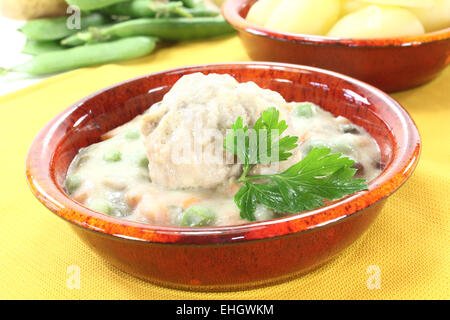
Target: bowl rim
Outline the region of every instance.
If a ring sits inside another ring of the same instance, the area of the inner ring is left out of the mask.
[[[32,192],[41,203],[55,214],[78,227],[118,239],[163,244],[183,244],[208,245],[244,242],[274,238],[317,229],[336,223],[360,213],[389,196],[399,188],[410,177],[418,163],[421,149],[421,139],[416,125],[406,110],[390,96],[375,87],[345,75],[335,72],[313,67],[282,63],[266,62],[231,62],[227,63],[203,64],[170,69],[148,74],[123,81],[97,91],[66,108],[49,121],[33,140],[28,152],[25,165],[27,182]],[[321,73],[328,77],[337,78],[361,88],[381,99],[401,121],[404,137],[402,141],[395,140],[397,147],[395,155],[379,176],[370,182],[368,191],[361,191],[332,202],[324,207],[272,220],[255,222],[241,225],[193,228],[185,227],[157,226],[110,216],[90,210],[68,196],[55,180],[53,166],[53,158],[57,143],[48,149],[48,141],[69,116],[89,99],[116,88],[149,77],[163,77],[169,74],[187,74],[195,72],[209,72],[204,68],[218,70],[222,68],[228,70],[232,69],[271,68],[288,72],[292,70],[308,73]],[[317,223],[302,223],[309,219],[316,219]],[[279,227],[284,225],[289,225],[283,229]],[[408,141],[412,141],[413,145],[408,145]]]
[[[264,37],[279,41],[290,42],[301,44],[328,46],[337,46],[363,48],[405,47],[412,47],[444,40],[450,40],[450,27],[416,36],[409,36],[385,38],[340,38],[325,36],[301,34],[277,31],[260,26],[249,22],[240,15],[239,11],[247,5],[247,3],[254,0],[226,0],[221,9],[223,16],[233,27],[239,31],[243,31],[258,37]]]

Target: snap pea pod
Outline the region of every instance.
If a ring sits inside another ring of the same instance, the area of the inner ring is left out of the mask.
[[[186,8],[193,9],[207,9],[207,7],[216,7],[213,3],[208,6],[205,4],[204,0],[168,0],[171,1],[181,1]]]
[[[13,71],[22,72],[35,75],[41,75],[70,70],[78,68],[99,65],[114,62],[132,59],[147,55],[153,51],[156,45],[157,39],[153,37],[140,36],[121,39],[110,42],[88,45],[72,48],[61,51],[45,53],[37,56],[25,63],[12,69]]]
[[[217,36],[229,34],[235,31],[222,16],[218,17],[181,18],[162,18],[158,19],[144,18],[131,20],[119,23],[103,28],[91,28],[87,31],[78,33],[76,36],[81,40],[86,42],[101,41],[105,41],[116,38],[124,38],[139,35],[154,36],[163,40],[174,41],[178,41],[202,39]]]
[[[61,40],[60,43],[63,47],[71,47],[80,46],[89,43],[104,42],[113,39],[113,37],[100,36],[100,33],[102,29],[111,27],[115,24],[112,24],[101,27],[102,28],[91,27],[86,30],[72,35],[66,38]]]
[[[19,30],[29,39],[39,41],[44,41],[59,40],[81,31],[78,29],[70,29],[67,24],[68,20],[68,17],[60,17],[58,18],[45,18],[32,20],[25,23]],[[81,29],[93,26],[100,26],[106,24],[109,19],[98,13],[94,13],[87,15],[83,15],[80,20],[80,25]]]
[[[188,8],[194,8],[201,3],[202,5],[203,3],[203,1],[199,0],[181,0],[179,1],[183,2],[184,6],[186,6]]]
[[[130,1],[132,0],[66,0],[66,2],[70,5],[76,6],[80,8],[82,10],[86,10],[86,11],[98,9],[106,7],[117,3]]]
[[[220,13],[219,11],[206,8],[197,7],[195,8],[189,8],[185,9],[186,11],[194,17],[215,17],[219,15]]]
[[[160,2],[149,0],[137,0],[132,2],[120,3],[106,8],[102,11],[111,15],[121,16],[138,17],[158,17],[162,16],[166,17],[172,15],[176,16],[193,17],[183,6],[182,1],[164,3],[166,2]]]
[[[82,35],[89,34],[89,35],[93,32],[97,32],[98,34],[98,29],[94,30],[90,29],[87,31],[74,34],[66,38],[61,40],[60,43],[63,47],[74,47],[83,45],[89,42],[100,42],[98,41],[82,40]],[[91,37],[95,38],[98,36],[93,36]]]
[[[22,51],[22,53],[32,55],[37,55],[49,52],[57,51],[62,50],[65,48],[56,41],[39,41],[31,40],[27,39],[26,43]]]
[[[150,0],[135,0],[130,2],[119,3],[102,9],[102,12],[110,15],[123,16],[127,16],[133,18],[140,18],[160,16],[183,16],[187,17],[210,16],[215,16],[220,15],[218,11],[205,8],[187,8],[183,7],[183,3],[180,1],[164,3],[165,2],[158,2]]]

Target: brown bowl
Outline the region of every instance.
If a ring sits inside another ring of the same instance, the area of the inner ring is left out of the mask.
[[[356,78],[371,84],[385,91],[390,92],[412,88],[432,80],[450,63],[450,28],[418,36],[396,38],[374,39],[342,39],[322,36],[286,33],[267,29],[247,22],[245,18],[250,8],[257,0],[227,0],[222,8],[223,14],[229,23],[237,30],[249,56],[254,60],[293,63],[318,67],[342,73]]]
[[[388,196],[403,184],[413,171],[418,161],[420,150],[420,137],[413,122],[405,110],[389,96],[373,87],[343,75],[311,67],[270,63],[235,63],[188,67],[161,72],[124,82],[91,95],[66,109],[47,124],[32,143],[26,162],[26,173],[32,192],[46,207],[71,224],[78,235],[100,255],[122,270],[143,279],[166,286],[196,290],[227,290],[254,287],[289,279],[322,265],[351,244],[368,228],[379,212]],[[194,228],[157,226],[124,220],[92,211],[70,198],[63,189],[64,180],[69,165],[79,149],[99,141],[104,133],[128,121],[162,98],[175,82],[182,76],[194,72],[231,74],[240,82],[253,81],[262,87],[277,91],[288,101],[311,101],[336,115],[342,115],[366,129],[375,139],[381,149],[383,172],[369,184],[369,190],[357,193],[318,209],[274,220],[235,226]]]

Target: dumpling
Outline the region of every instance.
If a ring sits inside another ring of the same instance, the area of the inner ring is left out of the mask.
[[[152,182],[170,189],[199,188],[213,188],[223,185],[241,173],[242,165],[235,162],[233,156],[230,162],[223,148],[223,138],[226,132],[239,116],[243,118],[244,122],[251,127],[261,115],[263,111],[270,107],[282,107],[286,105],[285,100],[276,92],[260,88],[254,82],[238,83],[232,76],[215,74],[204,75],[200,73],[183,76],[164,97],[158,108],[145,114],[142,119],[142,133],[144,134],[146,151],[149,162],[149,174]]]

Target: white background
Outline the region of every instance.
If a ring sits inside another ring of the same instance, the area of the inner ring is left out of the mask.
[[[21,52],[25,43],[25,36],[16,30],[25,22],[5,18],[0,15],[0,41],[1,45],[0,52],[0,67],[9,68],[22,63],[31,58],[32,56],[21,54]],[[0,96],[28,86],[38,82],[46,77],[34,77],[24,74],[14,73],[10,73],[5,76],[0,76]]]

